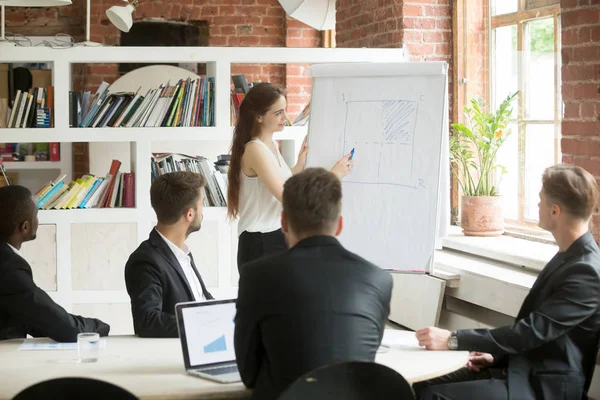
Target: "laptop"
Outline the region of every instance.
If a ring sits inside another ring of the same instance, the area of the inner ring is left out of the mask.
[[[182,347],[185,368],[188,374],[223,383],[241,382],[241,378],[238,371],[233,343],[234,329],[234,319],[236,311],[235,299],[200,302],[188,302],[176,304],[175,309],[179,336]]]

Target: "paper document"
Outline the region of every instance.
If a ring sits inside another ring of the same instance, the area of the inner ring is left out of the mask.
[[[419,346],[418,341],[416,337],[415,332],[407,331],[396,330],[386,329],[383,336],[382,340],[381,345],[390,348],[411,348],[418,349],[423,347]]]
[[[40,350],[77,350],[77,342],[67,343],[61,343],[57,342],[47,339],[25,339],[25,341],[18,347],[17,351]],[[100,348],[106,348],[106,340],[102,339],[100,341]]]

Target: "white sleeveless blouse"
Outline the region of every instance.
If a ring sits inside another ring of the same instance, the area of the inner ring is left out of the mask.
[[[281,217],[282,205],[263,184],[258,177],[248,177],[240,170],[239,216],[238,225],[238,236],[245,231],[252,232],[260,232],[265,233],[274,231],[281,228]],[[279,151],[277,144],[273,142],[277,151],[277,155],[274,154],[268,146],[259,139],[256,139],[249,142],[256,142],[263,146],[271,159],[274,168],[284,181],[292,176],[292,172]]]

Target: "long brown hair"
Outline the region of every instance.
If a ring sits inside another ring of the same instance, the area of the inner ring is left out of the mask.
[[[239,209],[239,200],[241,165],[241,160],[247,143],[258,136],[257,121],[258,117],[264,115],[269,108],[281,97],[286,95],[285,90],[267,82],[254,85],[248,92],[240,105],[239,115],[234,130],[231,148],[231,156],[228,173],[228,194],[227,192],[228,214],[229,218],[233,219],[237,218]]]

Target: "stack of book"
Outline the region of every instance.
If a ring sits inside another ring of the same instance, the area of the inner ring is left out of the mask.
[[[36,127],[41,128],[49,128],[51,125],[51,112],[49,108],[39,108],[35,111],[37,111],[36,120]]]
[[[194,157],[182,154],[174,153],[154,153],[152,158],[151,167],[152,181],[164,174],[177,171],[190,171],[203,175],[208,185],[204,189],[204,206],[211,207],[225,207],[227,204],[227,175],[215,169],[208,161],[205,157],[198,156]]]
[[[240,106],[245,96],[245,93],[241,93],[233,92],[235,93],[231,93],[231,121],[232,125],[236,123],[239,113]]]
[[[111,93],[108,89],[108,84],[103,82],[94,96],[90,100],[90,92],[79,93],[75,92],[70,92],[70,126],[75,127],[187,127],[214,126],[214,77],[203,78],[180,80],[173,86],[168,82],[155,89],[149,89],[144,96],[138,90],[136,93],[126,92]]]
[[[232,75],[232,79],[234,87],[231,94],[231,118],[232,126],[236,122],[239,115],[240,106],[246,94],[252,86],[252,83],[248,83],[248,82],[244,74]]]
[[[0,160],[6,162],[18,162],[25,161],[27,156],[35,155],[35,161],[51,161],[56,162],[60,161],[60,143],[54,142],[49,143],[0,143]]]
[[[31,89],[31,93],[25,91],[17,90],[11,111],[8,116],[8,122],[6,126],[9,128],[46,128],[52,126],[51,116],[54,100],[54,94],[53,85],[46,88],[40,87]]]
[[[85,175],[67,184],[63,180],[67,175],[63,175],[54,181],[50,182],[39,190],[34,197],[38,208],[43,210],[58,209],[108,208],[123,207],[135,208],[135,173],[123,173],[119,170],[122,162],[113,160],[108,174],[104,177],[97,177],[93,175]]]

